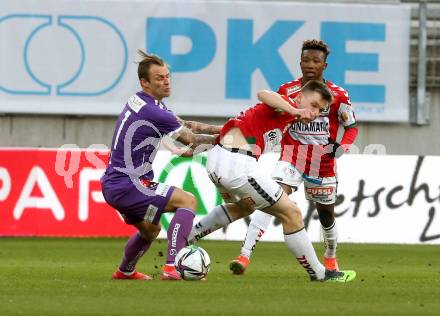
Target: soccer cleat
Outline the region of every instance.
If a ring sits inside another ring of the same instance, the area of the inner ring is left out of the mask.
[[[321,281],[325,282],[344,283],[345,283],[349,282],[355,279],[356,275],[356,272],[351,270],[341,271],[334,270],[330,270],[326,269],[325,274],[325,278]]]
[[[231,261],[229,267],[233,274],[240,275],[244,273],[250,262],[249,258],[241,255],[235,259]]]
[[[328,258],[324,256],[324,265],[326,269],[330,270],[334,270],[339,271],[338,263],[336,258]]]
[[[182,279],[180,274],[173,265],[164,265],[163,268],[163,272],[161,278],[161,280],[167,280],[178,281]]]
[[[118,270],[112,274],[112,279],[119,280],[152,280],[154,279],[150,276],[136,271],[135,270],[132,274],[128,275]]]

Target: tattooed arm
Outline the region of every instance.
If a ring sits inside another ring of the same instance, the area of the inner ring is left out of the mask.
[[[218,135],[216,134],[211,135],[201,134],[196,134],[188,128],[184,126],[176,135],[176,139],[183,144],[188,146],[197,153],[202,152],[211,148],[215,144],[215,140]]]
[[[213,125],[203,123],[195,121],[186,121],[180,118],[178,118],[179,122],[183,125],[189,129],[194,133],[199,134],[209,134],[207,135],[219,134],[223,126]]]

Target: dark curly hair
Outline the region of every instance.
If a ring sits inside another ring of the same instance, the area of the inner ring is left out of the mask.
[[[325,56],[324,60],[326,60],[328,55],[330,54],[330,50],[327,44],[321,40],[313,39],[311,40],[307,40],[303,42],[302,49],[301,51],[303,52],[305,50],[318,50],[323,52]]]

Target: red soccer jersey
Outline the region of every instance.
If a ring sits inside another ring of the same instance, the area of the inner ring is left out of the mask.
[[[327,111],[322,112],[318,118],[308,124],[304,124],[298,121],[291,125],[283,136],[281,160],[292,163],[299,171],[309,176],[322,177],[331,177],[336,175],[336,168],[335,159],[327,155],[324,146],[329,143],[329,138],[334,141],[336,140],[338,131],[340,124],[347,128],[355,126],[356,122],[347,91],[329,81],[325,81],[332,94],[334,99]],[[302,87],[301,77],[295,80],[280,86],[278,93],[293,98],[297,95]]]
[[[282,136],[288,125],[296,120],[296,118],[287,113],[278,111],[263,103],[258,104],[249,108],[234,118],[229,120],[223,127],[220,133],[222,137],[231,129],[234,127],[238,127],[250,145],[256,145],[254,152],[258,159],[261,154],[266,151],[273,151],[276,146],[280,144]],[[296,107],[296,105],[290,98],[283,96],[292,106]]]

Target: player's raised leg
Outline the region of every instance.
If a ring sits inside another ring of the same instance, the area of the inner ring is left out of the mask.
[[[221,228],[225,227],[236,220],[242,218],[251,214],[253,210],[246,208],[241,207],[234,203],[225,203],[215,207],[205,216],[197,223],[194,225],[188,238],[188,243],[192,244],[196,242],[205,236]]]

